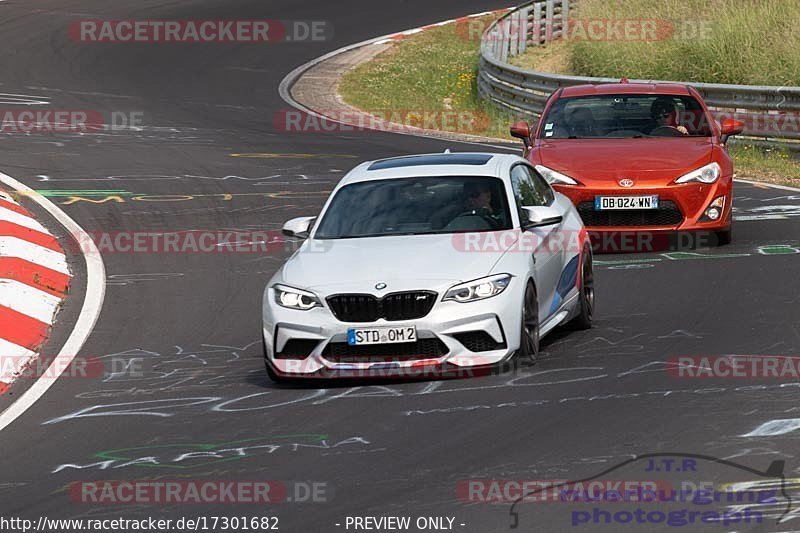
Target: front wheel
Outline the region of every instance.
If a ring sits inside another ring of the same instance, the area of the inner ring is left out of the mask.
[[[589,246],[585,246],[582,255],[582,262],[580,272],[581,278],[579,300],[579,314],[573,319],[572,324],[577,329],[584,330],[592,328],[595,301],[592,254]]]
[[[533,283],[529,281],[526,288],[524,298],[522,313],[522,320],[520,346],[518,353],[522,359],[530,362],[535,363],[538,357],[539,349],[539,328],[538,305],[538,298]]]
[[[716,233],[717,241],[718,246],[729,245],[732,241],[732,229],[727,229],[729,230],[721,231]]]

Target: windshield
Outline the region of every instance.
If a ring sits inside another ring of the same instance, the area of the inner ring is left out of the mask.
[[[707,116],[700,104],[694,97],[688,96],[627,94],[629,95],[599,95],[580,97],[563,98],[556,101],[543,119],[540,137],[546,139],[617,137],[626,138],[698,136],[707,137],[711,135],[711,130]]]
[[[331,239],[402,235],[431,234],[490,231],[511,229],[511,221],[503,183],[499,178],[483,177],[426,177],[391,179],[361,182],[344,186],[336,193],[320,223],[314,237],[320,239]]]

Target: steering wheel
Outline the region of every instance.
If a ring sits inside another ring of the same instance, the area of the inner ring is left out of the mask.
[[[475,211],[476,210],[470,210],[461,213],[452,219],[449,225],[454,221],[462,218],[471,217],[477,217],[484,221],[489,225],[491,229],[495,229],[499,226],[500,222],[496,220],[491,217]]]
[[[650,131],[650,135],[658,135],[659,132],[666,133],[670,136],[682,136],[683,134],[677,127],[669,125],[660,125]]]

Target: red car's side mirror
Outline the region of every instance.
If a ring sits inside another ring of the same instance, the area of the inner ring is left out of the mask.
[[[518,121],[510,126],[510,132],[511,136],[521,139],[524,145],[523,157],[527,157],[531,147],[531,133],[529,125],[524,121]]]
[[[724,144],[728,139],[731,136],[737,135],[742,133],[744,129],[745,124],[741,121],[733,119],[724,119],[721,125],[721,142]]]
[[[520,121],[515,123],[510,126],[510,133],[513,137],[522,139],[524,141],[530,141],[530,135],[531,133],[529,125],[524,121]]]

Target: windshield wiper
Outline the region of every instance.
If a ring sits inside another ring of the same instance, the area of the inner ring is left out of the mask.
[[[374,233],[373,234],[369,234],[347,235],[341,235],[334,237],[331,238],[335,239],[341,239],[362,238],[375,237],[384,236],[388,234],[382,233]]]
[[[408,232],[397,232],[375,233],[370,234],[348,235],[341,235],[333,238],[338,239],[343,239],[358,238],[398,236],[420,235],[435,234],[440,232],[435,231],[415,232],[410,231]]]

